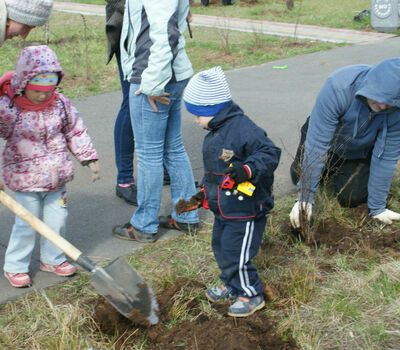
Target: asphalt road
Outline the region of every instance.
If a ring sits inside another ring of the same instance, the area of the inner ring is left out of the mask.
[[[289,179],[289,167],[298,143],[300,127],[310,112],[318,92],[328,75],[342,66],[361,63],[374,64],[386,58],[396,56],[400,51],[400,38],[393,38],[362,45],[347,46],[333,50],[304,55],[256,66],[226,72],[234,100],[256,123],[265,129],[270,137],[282,150],[281,162],[275,174],[275,195],[279,196],[295,190]],[[111,236],[112,226],[129,221],[134,208],[115,196],[115,184],[116,172],[114,162],[113,135],[113,126],[121,99],[121,95],[119,91],[71,101],[77,107],[88,128],[100,156],[101,180],[93,184],[90,180],[90,171],[76,163],[77,172],[74,181],[67,185],[69,211],[67,239],[87,255],[97,262],[105,262],[116,257],[130,253],[143,245],[139,243],[119,240]],[[66,280],[51,274],[38,271],[39,261],[37,248],[30,263],[34,286],[28,289],[16,289],[10,286],[5,278],[0,274],[0,304]],[[193,117],[184,110],[182,120],[182,126],[185,145],[190,157],[196,180],[200,180],[202,175],[201,145],[205,132],[194,123]],[[13,214],[4,207],[0,205],[0,266],[4,265],[4,256],[14,218]],[[160,215],[171,213],[171,204],[168,191],[170,187],[165,187]],[[164,239],[177,235],[177,231],[165,231]],[[201,210],[202,220],[210,221],[210,216]],[[272,69],[276,65],[287,65],[287,69],[283,70]]]

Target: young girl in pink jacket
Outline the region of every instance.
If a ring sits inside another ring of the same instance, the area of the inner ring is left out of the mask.
[[[2,155],[2,169],[4,182],[15,194],[16,200],[36,216],[41,217],[44,222],[61,235],[64,235],[67,215],[66,183],[73,179],[74,169],[70,153],[74,155],[82,165],[87,166],[92,170],[92,181],[98,180],[98,156],[85,127],[75,108],[71,106],[69,100],[62,94],[56,91],[56,87],[62,79],[64,74],[56,55],[49,47],[44,45],[27,47],[21,51],[17,60],[15,71],[5,73],[0,80],[0,135],[6,142]],[[35,230],[17,216],[13,227],[5,257],[4,274],[13,287],[26,287],[31,285],[31,279],[28,273],[36,238]],[[64,253],[43,237],[40,238],[40,270],[54,273],[60,276],[71,276],[76,272],[76,268],[68,262]]]

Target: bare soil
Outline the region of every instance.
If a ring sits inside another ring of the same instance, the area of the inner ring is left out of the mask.
[[[204,285],[198,282],[184,278],[179,278],[174,285],[164,290],[162,294],[157,296],[160,309],[160,323],[151,327],[135,324],[121,315],[103,298],[99,297],[96,302],[94,319],[103,333],[111,337],[116,337],[115,349],[123,349],[128,346],[132,346],[145,336],[147,339],[146,350],[194,350],[198,349],[205,350],[290,350],[299,349],[292,337],[288,335],[285,340],[277,331],[276,322],[268,317],[265,312],[258,312],[248,318],[233,318],[226,315],[229,303],[217,303],[211,304],[217,316],[209,317],[201,311],[198,302],[191,300],[184,301],[188,311],[193,321],[184,320],[171,327],[168,313],[171,307],[171,302],[176,294],[182,295],[181,291],[188,290],[205,289]],[[266,299],[274,298],[274,290],[266,288]]]
[[[96,301],[94,319],[103,333],[111,338],[116,339],[115,348],[120,350],[133,345],[145,338],[147,339],[146,350],[273,350],[293,350],[300,349],[290,334],[283,336],[277,331],[277,321],[273,319],[264,312],[260,311],[247,318],[233,318],[226,315],[230,303],[214,303],[210,305],[215,312],[206,314],[201,308],[200,302],[192,295],[202,295],[205,289],[204,285],[197,281],[184,278],[179,278],[174,285],[167,288],[157,296],[160,309],[160,323],[151,327],[133,323],[121,315],[106,301],[100,296]],[[377,258],[393,257],[400,258],[400,230],[383,229],[369,218],[367,206],[361,206],[351,210],[351,215],[361,223],[359,228],[347,227],[340,225],[332,220],[323,220],[313,231],[313,241],[308,244],[315,248],[324,246],[324,251],[329,255],[345,253],[354,253],[364,255],[372,255]],[[291,244],[289,239],[289,243],[269,242],[264,242],[261,247],[261,254],[267,254],[272,258],[270,263],[286,265],[289,261],[286,245]],[[267,303],[267,307],[278,308],[284,307],[285,291],[281,290],[281,285],[265,285],[264,296]],[[170,312],[178,296],[180,303],[184,304],[191,321],[183,320],[172,326]],[[284,223],[280,228],[290,236],[293,232],[288,224]],[[321,266],[329,274],[331,265]]]
[[[312,233],[312,239],[308,244],[311,246],[321,247],[322,246],[326,247],[328,254],[343,253],[356,253],[362,255],[374,256],[378,258],[382,258],[391,257],[396,258],[400,257],[400,230],[384,225],[379,226],[379,224],[369,217],[367,205],[362,205],[351,210],[351,217],[361,223],[358,227],[347,227],[329,219],[321,221]],[[287,224],[286,228],[287,232],[299,238],[299,233],[292,230]]]

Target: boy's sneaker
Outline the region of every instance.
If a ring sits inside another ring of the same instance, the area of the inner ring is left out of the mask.
[[[64,262],[58,265],[49,265],[42,262],[40,262],[40,270],[46,272],[51,272],[56,274],[56,275],[65,277],[74,275],[76,272],[77,268],[65,260]]]
[[[24,272],[20,273],[19,272],[15,273],[9,272],[4,271],[4,275],[8,280],[13,287],[18,288],[31,287],[32,283],[31,279],[28,274]]]
[[[26,273],[14,273],[4,272],[4,275],[9,281],[12,286],[17,288],[30,287],[32,284],[30,276]]]
[[[246,317],[251,315],[256,311],[261,309],[265,306],[265,302],[263,296],[259,295],[261,296],[256,296],[251,298],[247,297],[239,297],[236,302],[232,305],[230,307],[228,311],[228,315],[234,317]]]
[[[197,232],[199,225],[198,223],[192,223],[194,224],[178,222],[174,220],[170,215],[167,216],[160,216],[159,219],[159,225],[164,228],[177,230],[182,231],[188,234],[193,234],[194,236]]]
[[[212,287],[206,289],[205,295],[210,302],[213,302],[225,300],[235,300],[238,296],[234,293],[233,293],[232,289],[223,285],[220,286]]]

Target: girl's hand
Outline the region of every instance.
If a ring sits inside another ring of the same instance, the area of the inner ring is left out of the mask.
[[[94,182],[100,179],[99,171],[99,167],[97,159],[96,161],[90,162],[88,165],[92,173],[92,182]]]

